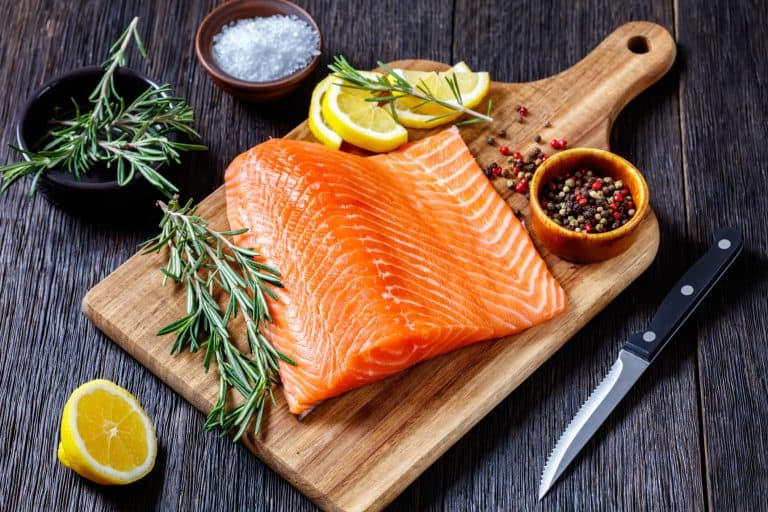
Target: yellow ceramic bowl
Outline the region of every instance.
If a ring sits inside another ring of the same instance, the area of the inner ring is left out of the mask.
[[[600,261],[613,257],[628,249],[635,239],[639,226],[649,211],[649,192],[646,182],[639,170],[624,158],[607,151],[590,148],[576,148],[563,151],[549,158],[540,165],[533,177],[530,188],[531,224],[536,236],[555,254],[567,260],[582,263],[588,263]],[[616,180],[621,180],[628,186],[635,205],[636,214],[625,224],[614,230],[603,233],[587,233],[571,231],[560,226],[548,217],[539,200],[540,191],[554,178],[582,168],[591,169],[601,176],[609,176]]]

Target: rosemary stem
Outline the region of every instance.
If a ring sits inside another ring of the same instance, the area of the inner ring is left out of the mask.
[[[115,55],[119,56],[119,58],[114,58],[102,77],[99,89],[99,93],[95,107],[90,118],[95,121],[99,119],[103,106],[103,101],[107,96],[112,77],[121,63],[122,57],[132,39],[130,36],[135,30],[139,20],[139,17],[134,17],[130,23],[126,31],[126,36]]]
[[[433,97],[427,95],[415,88],[412,88],[408,91],[401,91],[425,101],[430,101],[450,109],[461,112],[468,115],[482,120],[486,122],[492,122],[494,118],[463,106],[457,103],[450,102]]]
[[[463,105],[460,88],[455,73],[452,78],[448,76],[443,76],[453,95],[455,101],[438,97],[432,92],[423,80],[417,85],[410,83],[383,62],[378,61],[379,66],[385,72],[375,77],[355,69],[343,56],[336,56],[333,61],[328,67],[342,82],[337,85],[369,92],[375,94],[367,100],[382,103],[389,103],[390,105],[400,97],[398,93],[411,96],[422,101],[422,104],[433,103],[455,112],[468,115],[474,119],[462,123],[467,124],[478,122],[492,122],[493,118],[489,115],[492,103],[488,101],[488,114],[482,114]],[[433,119],[439,119],[446,116],[437,115]],[[374,95],[383,91],[385,95]]]
[[[366,85],[366,88],[373,92],[387,92],[394,91],[406,94],[420,99],[424,101],[438,104],[452,110],[461,112],[468,115],[482,120],[486,122],[492,122],[494,118],[463,106],[457,103],[446,101],[426,94],[414,87],[407,88],[394,85],[386,86],[372,85]],[[341,82],[339,85],[344,86]]]
[[[207,221],[198,215],[191,201],[181,206],[176,195],[167,202],[156,202],[164,215],[160,223],[161,233],[143,244],[146,253],[168,250],[168,260],[163,269],[164,275],[178,284],[187,284],[187,315],[163,327],[157,334],[175,334],[174,353],[186,348],[193,352],[205,348],[204,366],[207,371],[210,362],[217,363],[219,376],[219,397],[206,422],[206,429],[218,428],[234,434],[235,441],[241,437],[253,420],[254,432],[258,431],[267,397],[271,397],[271,385],[279,379],[278,373],[281,362],[295,364],[289,357],[275,349],[264,336],[260,329],[271,320],[264,294],[275,297],[267,286],[282,286],[277,271],[252,261],[258,254],[251,249],[238,246],[228,238],[244,230],[218,231],[210,227]],[[228,323],[235,315],[242,315],[248,348],[241,349],[229,332]],[[243,400],[240,405],[227,407],[229,391],[237,392]]]

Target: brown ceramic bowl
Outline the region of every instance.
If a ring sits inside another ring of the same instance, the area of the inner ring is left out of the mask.
[[[647,185],[640,171],[628,161],[617,155],[607,151],[589,148],[578,148],[563,151],[551,157],[541,164],[534,175],[530,187],[531,226],[539,239],[555,254],[567,260],[582,263],[589,263],[605,260],[615,256],[628,249],[637,235],[639,226],[649,211],[649,193]],[[600,175],[623,181],[628,186],[635,205],[636,214],[625,224],[614,230],[603,233],[588,233],[570,231],[560,226],[547,216],[539,201],[539,192],[554,178],[582,168],[590,168]]]
[[[213,37],[220,32],[223,26],[236,20],[277,15],[294,15],[306,22],[316,31],[320,39],[319,51],[322,51],[322,36],[316,23],[308,13],[298,6],[286,0],[230,0],[211,11],[203,20],[196,33],[195,48],[198,59],[216,85],[228,93],[246,101],[266,101],[280,98],[294,91],[311,73],[319,63],[320,55],[315,56],[306,67],[278,80],[263,82],[251,82],[238,79],[228,74],[219,67],[212,54]]]

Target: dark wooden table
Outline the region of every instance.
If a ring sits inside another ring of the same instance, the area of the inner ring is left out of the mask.
[[[575,63],[618,25],[631,20],[649,20],[667,27],[679,43],[677,63],[666,77],[626,107],[616,121],[611,148],[644,170],[663,233],[658,257],[650,269],[419,478],[392,505],[391,510],[702,510],[755,510],[766,507],[768,492],[768,285],[766,280],[768,155],[768,11],[758,2],[675,0],[643,2],[584,1],[522,2],[419,1],[337,2],[298,0],[316,19],[325,37],[324,63],[338,53],[360,67],[374,67],[375,61],[414,57],[450,62],[464,60],[475,69],[489,69],[495,79],[508,82],[541,79]],[[241,446],[203,431],[204,417],[92,326],[79,310],[86,291],[130,256],[153,231],[152,226],[117,226],[76,218],[49,205],[41,196],[27,197],[24,183],[0,198],[0,406],[0,510],[313,510],[313,504]],[[199,0],[135,1],[0,0],[4,20],[0,44],[2,143],[0,163],[18,158],[5,144],[14,142],[16,119],[27,96],[46,81],[71,68],[98,63],[132,16],[139,15],[152,60],[145,64],[132,55],[131,66],[172,85],[196,107],[202,136],[210,151],[189,167],[191,188],[201,197],[221,182],[221,172],[233,156],[270,136],[282,136],[305,117],[311,88],[325,72],[323,65],[296,95],[272,105],[246,105],[226,95],[212,84],[194,58],[194,29],[216,2]],[[746,242],[744,253],[722,283],[633,390],[544,501],[537,505],[536,490],[546,456],[573,413],[609,368],[625,336],[643,327],[672,283],[705,248],[714,229],[728,223],[742,228]],[[60,412],[68,395],[80,383],[98,377],[114,380],[139,396],[157,425],[160,450],[155,470],[141,482],[122,488],[107,488],[88,483],[56,461]]]

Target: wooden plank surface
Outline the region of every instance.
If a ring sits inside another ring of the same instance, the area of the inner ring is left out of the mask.
[[[378,510],[394,499],[406,486],[619,293],[653,261],[658,247],[658,225],[652,213],[643,223],[635,245],[620,256],[596,265],[575,265],[549,254],[544,246],[538,245],[552,272],[566,290],[569,302],[568,313],[548,323],[488,345],[469,348],[421,365],[381,383],[365,387],[323,404],[301,423],[287,412],[283,399],[270,409],[263,436],[245,438],[245,445],[324,509],[349,511]],[[575,66],[550,78],[522,84],[493,83],[489,95],[495,106],[493,126],[462,129],[462,136],[481,164],[498,159],[498,148],[486,143],[487,134],[506,128],[505,144],[527,154],[534,145],[533,137],[540,132],[547,141],[554,136],[570,140],[571,146],[607,147],[612,120],[627,102],[666,73],[675,59],[675,44],[665,29],[652,23],[636,22],[620,26]],[[160,258],[150,258],[139,253],[92,289],[83,300],[83,310],[101,330],[206,414],[214,405],[218,384],[214,375],[201,374],[201,355],[172,356],[154,334],[162,327],[182,315],[185,292],[161,289]],[[228,229],[223,191],[221,187],[199,205],[201,214],[220,229]],[[510,193],[501,178],[493,182],[511,204],[527,219],[526,202],[522,195]],[[391,67],[423,70],[442,69],[448,67],[431,61],[416,60],[390,62]],[[289,133],[286,137],[313,140],[305,123]],[[530,112],[523,123],[517,122],[516,104],[526,105]],[[642,40],[646,51],[634,52],[630,42]],[[412,139],[427,132],[412,132]]]
[[[766,92],[768,26],[765,9],[753,2],[624,1],[482,2],[352,2],[296,0],[317,19],[327,42],[323,63],[338,52],[360,66],[411,56],[450,62],[463,59],[476,68],[491,68],[497,81],[521,82],[539,79],[571,66],[620,23],[643,18],[662,24],[680,40],[680,54],[671,74],[624,108],[611,134],[611,148],[644,169],[661,229],[662,243],[654,265],[411,485],[389,508],[402,510],[688,510],[759,510],[768,491],[767,462],[766,344],[768,232],[754,185],[766,182]],[[98,331],[78,311],[84,293],[126,259],[155,229],[150,225],[115,226],[72,217],[48,205],[41,197],[29,199],[20,186],[0,200],[0,364],[0,391],[10,400],[1,410],[0,510],[315,510],[313,504],[241,446],[202,431],[203,415]],[[0,77],[4,86],[0,102],[0,163],[16,157],[4,144],[13,140],[15,118],[29,92],[60,72],[100,61],[112,41],[133,15],[141,15],[153,60],[144,68],[159,81],[169,81],[195,105],[209,153],[192,160],[187,186],[203,197],[220,182],[220,172],[234,155],[268,136],[283,136],[305,116],[309,92],[320,75],[320,69],[296,95],[276,105],[254,107],[237,102],[212,86],[196,63],[191,46],[195,26],[216,2],[209,0],[130,1],[0,0],[6,23],[0,42]],[[689,326],[680,333],[546,499],[536,506],[535,495],[543,460],[573,413],[610,365],[626,334],[642,328],[667,290],[726,216],[744,228],[747,250]],[[157,467],[146,479],[125,489],[94,486],[61,467],[55,458],[60,410],[69,392],[85,380],[109,377],[138,394],[158,426],[160,452]]]
[[[679,8],[689,13],[678,23],[681,43],[696,50],[681,63],[682,150],[686,205],[684,227],[690,241],[683,247],[688,261],[701,250],[712,230],[725,223],[739,226],[744,233],[745,245],[743,254],[728,279],[705,305],[692,329],[699,340],[695,354],[700,385],[701,438],[707,506],[712,510],[764,510],[768,493],[768,360],[766,354],[768,331],[768,232],[763,214],[768,202],[762,194],[752,197],[750,182],[760,189],[768,182],[768,151],[762,141],[768,137],[768,34],[768,12],[743,2],[729,4],[725,2],[705,3],[683,0]],[[730,70],[711,75],[707,69]],[[753,201],[758,210],[750,212]]]

